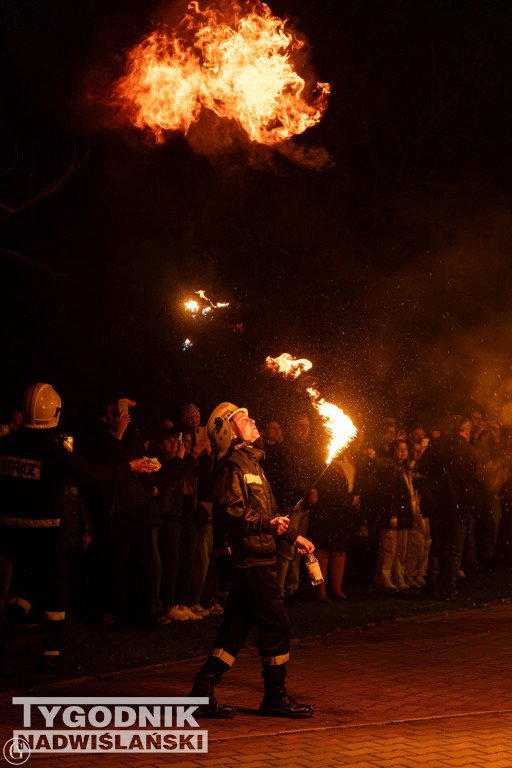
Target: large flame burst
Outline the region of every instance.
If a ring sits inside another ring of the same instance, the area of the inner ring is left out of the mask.
[[[343,451],[356,436],[357,430],[349,417],[337,406],[324,400],[316,389],[312,386],[305,388],[310,397],[312,404],[319,414],[328,436],[328,455],[326,463],[330,464],[337,454]],[[266,357],[266,367],[273,371],[282,373],[286,379],[295,379],[304,371],[312,369],[312,362],[306,359],[293,359],[290,354],[284,353],[276,358]]]
[[[218,118],[234,121],[250,141],[271,146],[287,140],[319,122],[326,107],[330,86],[326,83],[317,83],[313,94],[295,68],[295,63],[305,42],[263,2],[248,2],[242,7],[235,3],[226,3],[223,10],[210,6],[201,12],[198,2],[190,2],[187,13],[175,30],[161,26],[128,51],[125,74],[114,84],[112,95],[114,103],[120,106],[134,125],[150,133],[158,144],[163,142],[168,131],[179,131],[186,134],[191,126],[197,122],[203,109],[214,113]]]

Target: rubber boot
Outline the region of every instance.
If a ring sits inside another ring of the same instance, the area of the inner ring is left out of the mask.
[[[303,718],[307,718],[313,715],[313,710],[312,706],[299,703],[288,695],[285,685],[286,671],[286,664],[279,665],[263,666],[262,673],[265,689],[265,693],[259,709],[259,714],[271,717],[281,717],[298,719]]]
[[[194,717],[201,717],[219,719],[229,719],[235,716],[236,710],[234,706],[220,704],[214,695],[214,687],[221,679],[223,675],[230,667],[230,666],[217,657],[209,656],[207,660],[195,678],[193,686],[189,696],[194,697],[208,697],[209,701],[207,705],[199,705],[194,713]]]
[[[43,623],[42,640],[42,653],[37,668],[37,673],[50,672],[58,672],[67,673],[73,671],[73,667],[70,663],[68,659],[62,657],[64,650],[63,630],[64,620],[51,620],[45,619]]]
[[[25,620],[27,614],[27,610],[17,603],[13,602],[7,604],[0,620],[0,675],[4,676],[6,674],[5,661],[5,647],[13,635],[17,626]]]

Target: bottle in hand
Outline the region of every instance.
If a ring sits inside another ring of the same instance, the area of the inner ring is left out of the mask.
[[[313,554],[309,554],[306,558],[306,564],[311,582],[312,586],[316,586],[324,582],[324,580],[318,560]]]

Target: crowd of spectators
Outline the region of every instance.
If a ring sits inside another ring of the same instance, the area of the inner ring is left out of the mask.
[[[312,482],[326,466],[326,440],[323,428],[306,413],[290,414],[282,426],[275,417],[260,425],[261,445],[265,452],[264,468],[282,514],[290,514],[296,531],[314,542],[325,583],[312,589],[305,567],[295,549],[282,540],[278,546],[278,582],[286,605],[314,599],[321,601],[350,599],[350,584],[374,584],[385,593],[422,589],[438,600],[457,600],[457,588],[466,570],[480,568],[510,557],[512,476],[511,452],[498,424],[486,420],[480,411],[465,418],[455,417],[444,430],[402,429],[391,416],[382,420],[372,441],[361,431],[351,445],[331,463],[314,488]],[[108,403],[94,426],[75,438],[73,449],[91,462],[108,465],[145,457],[158,459],[159,470],[142,475],[131,473],[107,482],[82,483],[72,476],[62,484],[63,536],[68,568],[69,611],[121,628],[131,623],[150,628],[178,621],[198,621],[211,614],[221,614],[231,570],[229,551],[214,549],[210,495],[215,472],[215,458],[203,424],[207,421],[192,402],[182,406],[178,418],[161,420],[145,434],[131,417],[135,402],[124,399]],[[0,610],[8,598],[11,567],[0,551]],[[19,412],[15,412],[2,435],[20,428]]]

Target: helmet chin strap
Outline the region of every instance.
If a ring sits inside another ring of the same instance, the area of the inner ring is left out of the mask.
[[[242,441],[242,438],[235,422],[231,419],[229,422],[232,432],[232,444],[237,444]]]

